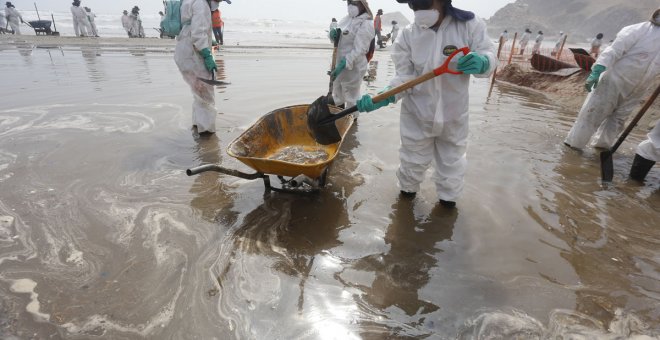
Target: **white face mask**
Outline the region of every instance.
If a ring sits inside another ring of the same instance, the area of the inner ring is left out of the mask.
[[[414,21],[416,25],[423,29],[427,29],[435,25],[439,19],[440,15],[439,11],[435,9],[428,10],[418,10],[414,12]]]
[[[658,15],[656,15],[653,20],[653,23],[656,25],[660,26],[660,14]]]
[[[211,1],[210,6],[211,11],[214,11],[218,9],[219,7],[219,2],[213,1]]]
[[[353,5],[348,5],[348,15],[352,18],[354,18],[358,16],[359,14],[359,9],[357,6]]]

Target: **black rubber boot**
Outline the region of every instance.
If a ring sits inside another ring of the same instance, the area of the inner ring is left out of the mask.
[[[407,198],[414,198],[416,196],[416,192],[409,192],[401,190],[400,193],[401,196]]]
[[[636,153],[631,169],[630,174],[630,178],[639,182],[643,182],[647,175],[655,164],[656,162],[645,158],[637,154]]]
[[[440,203],[443,207],[450,208],[455,208],[456,206],[456,202],[452,201],[447,201],[440,199]]]

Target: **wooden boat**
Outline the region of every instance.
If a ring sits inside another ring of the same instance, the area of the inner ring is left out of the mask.
[[[585,50],[580,48],[569,48],[573,52],[574,58],[578,66],[584,70],[590,72],[592,67],[596,60]]]
[[[533,68],[541,72],[554,72],[562,69],[571,68],[576,68],[576,66],[571,64],[566,63],[550,57],[544,56],[540,54],[533,54],[531,60],[531,64]]]

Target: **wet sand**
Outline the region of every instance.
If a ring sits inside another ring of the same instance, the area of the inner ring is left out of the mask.
[[[645,187],[624,180],[641,133],[634,133],[615,158],[615,182],[608,188],[600,185],[598,153],[591,149],[579,154],[560,145],[575,116],[537,93],[500,83],[487,101],[488,82],[472,81],[470,148],[465,192],[454,211],[439,207],[430,177],[415,200],[399,198],[395,175],[398,162],[398,105],[362,116],[345,142],[329,174],[327,187],[314,196],[264,192],[263,183],[212,173],[187,178],[185,169],[208,162],[246,171],[251,170],[225,154],[226,146],[262,115],[279,107],[310,103],[326,91],[330,50],[300,49],[228,49],[219,54],[220,75],[232,85],[217,89],[218,134],[204,139],[190,132],[190,93],[175,67],[170,50],[82,48],[40,49],[15,44],[2,46],[0,64],[3,98],[0,125],[0,338],[252,339],[509,338],[626,338],[637,334],[660,335],[660,171],[653,170]],[[368,91],[375,94],[395,72],[387,52],[377,52],[378,72]]]

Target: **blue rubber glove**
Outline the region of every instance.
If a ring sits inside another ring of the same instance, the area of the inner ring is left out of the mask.
[[[331,76],[334,81],[346,67],[346,57],[342,58],[340,62],[336,65],[335,69],[331,72]]]
[[[330,30],[329,35],[330,38],[333,42],[337,40],[339,34],[338,33],[338,29],[336,28],[334,28]]]
[[[590,75],[587,79],[585,84],[585,88],[587,92],[591,92],[592,88],[596,88],[598,84],[601,75],[606,69],[606,67],[598,64],[597,64],[592,67],[592,71]]]
[[[206,69],[210,72],[212,72],[217,69],[217,67],[213,56],[209,48],[205,48],[200,51],[199,52],[202,57],[203,57]]]
[[[470,52],[470,53],[466,55],[461,57],[458,61],[457,70],[462,72],[465,74],[483,74],[487,72],[490,66],[489,60],[487,57],[474,52]]]
[[[386,106],[392,103],[396,102],[395,96],[391,96],[377,103],[373,103],[372,97],[365,93],[358,101],[356,104],[359,112],[370,112]],[[388,86],[378,93],[379,94],[390,90],[392,88]]]

